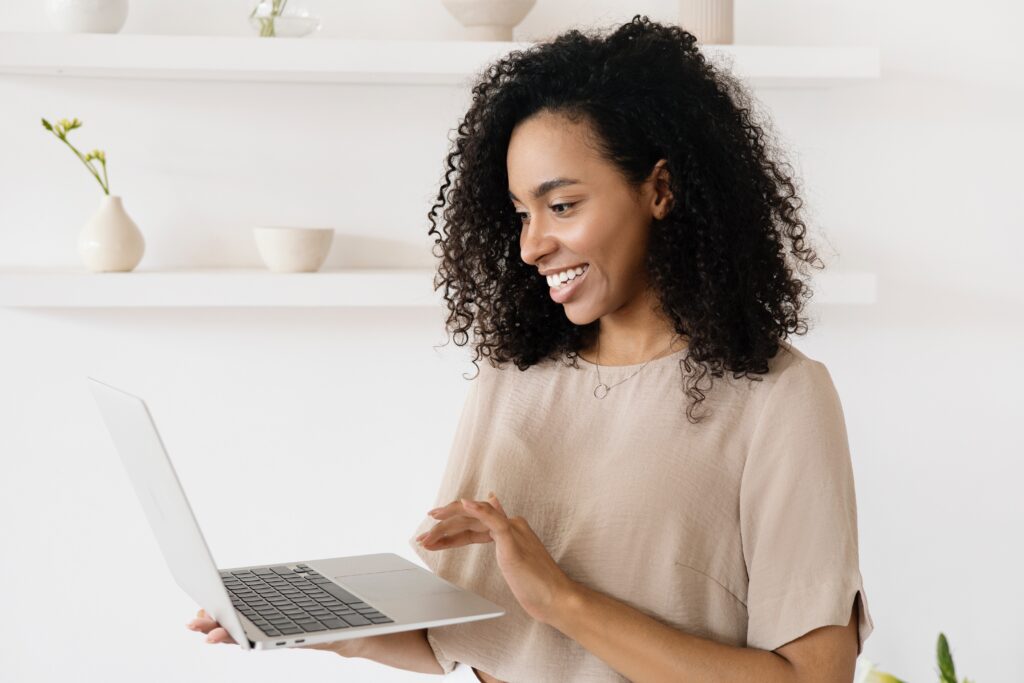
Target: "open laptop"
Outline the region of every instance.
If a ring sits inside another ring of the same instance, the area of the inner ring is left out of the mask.
[[[147,407],[142,399],[88,376],[89,385],[172,574],[178,585],[224,628],[243,649],[268,649],[320,643],[504,616],[502,607],[444,580],[425,569],[393,553],[386,553],[286,562],[218,570]]]

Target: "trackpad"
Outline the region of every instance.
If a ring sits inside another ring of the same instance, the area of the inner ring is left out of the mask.
[[[337,582],[367,600],[401,598],[457,591],[454,587],[426,572],[413,569],[398,570],[357,575],[350,575],[331,577]]]

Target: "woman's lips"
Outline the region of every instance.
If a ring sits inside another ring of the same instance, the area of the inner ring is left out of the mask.
[[[583,274],[577,276],[571,281],[560,287],[549,287],[549,293],[552,299],[557,303],[564,303],[570,299],[578,289],[589,273],[591,266],[587,266]]]

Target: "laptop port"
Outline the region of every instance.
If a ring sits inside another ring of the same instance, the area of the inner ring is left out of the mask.
[[[286,643],[286,641],[279,641],[281,642],[276,642],[275,645],[278,646],[285,645]]]
[[[305,642],[304,639],[299,639],[294,641],[296,644]]]

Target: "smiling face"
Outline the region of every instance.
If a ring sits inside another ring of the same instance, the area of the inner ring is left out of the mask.
[[[587,122],[574,123],[557,114],[542,112],[519,123],[512,132],[507,155],[510,199],[522,223],[520,245],[522,261],[544,272],[586,264],[586,272],[578,284],[567,283],[568,292],[548,291],[562,305],[569,320],[580,326],[611,315],[619,319],[649,319],[651,299],[644,264],[652,217],[662,217],[667,209],[667,198],[656,192],[653,180],[647,181],[637,196],[614,165],[600,157],[588,142],[590,131]]]

